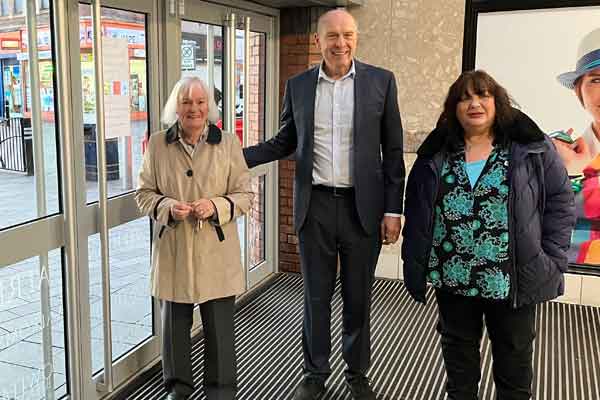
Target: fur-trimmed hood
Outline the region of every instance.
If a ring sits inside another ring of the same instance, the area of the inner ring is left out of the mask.
[[[534,143],[544,144],[545,135],[535,122],[524,113],[519,110],[515,109],[516,115],[513,122],[506,130],[507,136],[509,140],[524,145],[528,145]],[[446,147],[449,133],[447,126],[438,126],[428,135],[417,151],[418,156],[428,158],[432,157]]]

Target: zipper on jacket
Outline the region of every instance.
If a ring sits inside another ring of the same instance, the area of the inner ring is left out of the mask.
[[[428,165],[434,175],[435,179],[435,188],[433,198],[431,203],[432,207],[428,234],[429,232],[429,243],[427,247],[426,258],[427,256],[427,265],[424,265],[426,269],[431,256],[431,251],[433,239],[433,229],[435,221],[435,208],[437,199],[439,195],[440,185],[440,175],[441,169],[438,169],[433,159],[428,163]],[[442,168],[444,161],[444,157],[442,157]]]
[[[513,295],[511,306],[516,309],[518,305],[518,270],[516,260],[516,255],[514,247],[514,243],[515,239],[513,218],[514,202],[513,177],[514,163],[513,163],[516,145],[512,144],[511,146],[508,172],[509,186],[508,218],[509,232],[509,248],[511,259],[512,272],[511,287]],[[538,174],[538,181],[544,181],[543,177],[544,175],[543,162],[540,153],[536,151],[530,151],[522,157],[525,159],[530,157],[530,154],[538,154],[539,158],[536,164],[536,174]],[[538,210],[542,215],[545,205],[545,189],[542,184],[542,189],[539,194],[538,206],[539,210]]]
[[[514,248],[515,235],[514,234],[513,212],[514,204],[514,191],[513,178],[514,152],[515,146],[511,146],[508,169],[507,173],[509,182],[509,197],[507,215],[508,219],[509,241],[509,253],[511,265],[511,278],[512,300],[512,306],[515,310],[517,307],[518,277],[516,262],[516,256]]]

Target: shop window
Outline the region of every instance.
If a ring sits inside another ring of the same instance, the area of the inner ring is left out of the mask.
[[[1,0],[0,5],[0,15],[3,16],[8,16],[9,14],[9,0]]]
[[[54,62],[53,58],[51,29],[47,16],[37,22],[39,78],[34,88],[30,83],[30,66],[27,54],[28,49],[18,38],[28,37],[27,22],[23,17],[12,20],[13,31],[21,35],[4,33],[2,41],[3,52],[0,67],[0,110],[0,189],[0,225],[0,230],[60,212],[60,159],[57,154],[59,133],[56,124],[54,86]],[[32,118],[37,111],[41,119],[39,126],[33,126]],[[41,103],[34,104],[31,97],[34,92],[39,93]],[[35,161],[34,152],[35,148],[42,149],[42,158]],[[2,384],[0,382],[0,398],[10,398],[1,394]],[[9,12],[15,7],[11,0]],[[24,8],[26,4],[25,0],[20,0]],[[6,1],[0,0],[0,6]]]
[[[45,10],[49,9],[49,0],[40,0],[40,10]]]
[[[14,13],[15,15],[19,15],[24,13],[24,4],[23,0],[14,0]]]
[[[17,64],[5,65],[2,71],[3,73],[3,86],[5,89],[4,97],[5,101],[5,106],[9,108],[7,114],[12,117],[23,117],[23,82],[21,65]]]

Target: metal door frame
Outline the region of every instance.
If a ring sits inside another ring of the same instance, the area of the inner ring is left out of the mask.
[[[55,11],[60,20],[57,29],[64,39],[63,57],[67,57],[61,74],[69,81],[60,86],[68,94],[61,109],[66,114],[61,122],[69,127],[62,133],[69,136],[68,145],[70,177],[69,188],[70,219],[65,220],[73,244],[69,246],[70,256],[77,265],[70,287],[72,291],[68,301],[78,303],[72,307],[78,310],[69,325],[69,333],[73,344],[70,348],[70,367],[73,398],[98,399],[109,395],[160,357],[160,321],[158,304],[153,300],[154,328],[155,334],[111,365],[109,373],[113,378],[105,382],[105,369],[94,377],[91,364],[90,305],[88,301],[80,301],[89,298],[88,237],[100,231],[101,215],[98,202],[87,204],[85,185],[84,159],[82,93],[81,85],[79,4],[90,1],[61,0],[64,11],[60,10]],[[100,0],[100,6],[146,14],[146,47],[148,96],[148,130],[158,129],[159,80],[160,72],[158,66],[158,46],[159,6],[157,2],[138,2],[130,0]],[[107,200],[106,230],[129,222],[142,217],[134,200],[134,192],[131,191]]]

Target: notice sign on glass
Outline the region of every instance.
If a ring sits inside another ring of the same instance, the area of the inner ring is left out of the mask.
[[[105,126],[106,138],[124,137],[131,135],[131,120],[129,92],[129,64],[128,43],[126,38],[114,38],[103,36],[103,63],[104,85],[104,102]]]

